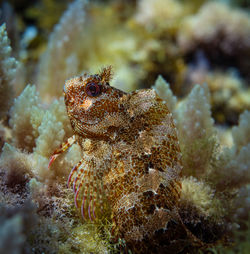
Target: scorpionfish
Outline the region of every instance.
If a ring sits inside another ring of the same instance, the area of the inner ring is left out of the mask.
[[[83,218],[93,220],[102,214],[102,207],[106,201],[110,207],[114,235],[125,240],[129,247],[139,253],[150,253],[150,248],[156,250],[169,245],[171,241],[175,239],[176,229],[179,223],[176,215],[181,188],[180,178],[181,168],[181,154],[175,125],[172,116],[163,100],[161,100],[153,89],[143,89],[127,93],[112,87],[109,83],[112,77],[111,67],[105,67],[99,74],[91,75],[86,74],[67,80],[64,87],[65,104],[74,134],[54,152],[51,158],[49,167],[56,157],[77,141],[83,152],[82,159],[72,169],[68,178],[68,186],[72,186],[74,193],[75,204],[81,213]]]

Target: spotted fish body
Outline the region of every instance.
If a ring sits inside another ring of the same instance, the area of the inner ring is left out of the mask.
[[[113,234],[117,237],[125,239],[129,247],[137,252],[147,253],[151,247],[155,250],[169,244],[175,238],[177,221],[176,217],[181,187],[180,181],[181,163],[181,155],[176,130],[172,116],[165,104],[152,89],[140,90],[130,93],[126,93],[110,86],[109,82],[111,78],[111,67],[106,67],[99,75],[85,75],[67,80],[64,88],[65,102],[69,118],[75,135],[52,155],[51,162],[62,152],[75,142],[79,143],[83,151],[83,158],[71,171],[68,181],[68,186],[72,185],[75,193],[75,204],[81,211],[83,218],[88,217],[92,220],[101,215],[104,204],[108,202],[111,212],[111,216],[113,223]]]

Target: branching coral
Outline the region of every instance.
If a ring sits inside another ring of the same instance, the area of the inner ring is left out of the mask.
[[[49,108],[45,111],[46,105],[42,104],[35,87],[28,85],[17,99],[16,98],[10,112],[10,120],[9,122],[12,129],[12,141],[14,145],[23,151],[29,152],[33,152],[32,156],[28,156],[33,166],[33,171],[36,171],[36,174],[45,179],[47,174],[51,175],[47,168],[49,156],[52,152],[65,138],[71,135],[71,130],[64,103],[62,99],[60,99],[51,104]],[[69,162],[66,167],[70,167],[73,160],[71,153],[64,159]],[[72,150],[76,153],[77,147],[76,145]],[[62,174],[63,171],[59,170],[58,174]],[[60,165],[57,165],[59,169]]]
[[[27,242],[30,232],[37,221],[37,217],[35,213],[34,214],[35,209],[34,205],[30,202],[26,202],[22,205],[16,206],[15,207],[0,203],[0,221],[1,225],[0,234],[1,235],[0,242],[0,252],[8,254],[30,253],[30,247]]]
[[[15,59],[16,58],[11,57],[11,49],[9,41],[6,30],[5,24],[4,24],[0,26],[0,118],[4,117],[7,113],[9,108],[10,107],[14,97],[13,91],[13,84],[15,76],[18,63]]]
[[[63,185],[55,183],[48,183],[49,174],[47,174],[46,179],[40,177],[35,169],[39,161],[34,162],[33,155],[21,152],[6,143],[3,149],[0,160],[0,220],[1,224],[0,231],[1,238],[0,243],[0,251],[6,253],[12,254],[25,252],[26,253],[38,252],[55,253],[64,253],[68,252],[81,253],[86,250],[92,252],[97,250],[101,253],[107,252],[109,245],[107,240],[103,240],[97,231],[97,225],[82,225],[74,213],[73,204],[71,195],[67,195],[67,190]],[[7,251],[3,251],[6,246],[11,246]],[[74,157],[78,154],[74,149]],[[41,183],[36,179],[42,178]],[[82,234],[86,237],[81,238]]]
[[[239,121],[239,125],[232,129],[232,147],[223,148],[216,136],[216,132],[211,115],[210,105],[209,100],[210,98],[207,86],[202,86],[196,85],[185,99],[179,103],[174,110],[176,117],[180,143],[183,157],[183,170],[184,176],[190,176],[182,178],[182,190],[180,204],[182,220],[192,232],[211,230],[207,236],[209,241],[216,235],[220,237],[226,232],[230,235],[235,235],[235,240],[239,241],[237,237],[245,232],[243,226],[240,230],[237,223],[242,223],[242,219],[240,220],[232,219],[232,216],[242,218],[243,215],[246,221],[249,215],[247,211],[249,195],[247,191],[247,187],[250,182],[249,176],[250,162],[249,164],[250,144],[250,133],[249,129],[250,117],[249,111],[245,111],[240,117]],[[161,79],[161,87],[158,79],[155,88],[163,98],[165,97],[163,91],[159,92],[163,85]],[[166,86],[167,99],[166,103],[172,104],[173,97]],[[206,224],[206,229],[201,227]],[[204,238],[201,234],[199,238]],[[213,231],[212,235],[209,234]]]
[[[5,218],[1,218],[1,228],[0,235],[1,239],[0,246],[0,252],[3,253],[13,254],[16,253],[16,254],[21,253],[20,251],[22,248],[25,241],[25,237],[22,233],[22,222],[21,217],[17,215],[12,218],[7,220]]]
[[[225,4],[220,2],[208,2],[202,6],[196,15],[193,15],[184,19],[178,33],[178,42],[179,46],[183,52],[188,53],[193,52],[199,48],[205,51],[208,58],[223,65],[223,58],[224,60],[224,65],[235,66],[238,68],[243,75],[249,78],[248,72],[249,66],[249,53],[250,45],[249,41],[250,35],[250,15],[242,10],[236,10],[231,8]],[[246,56],[242,60],[242,55]]]
[[[49,39],[49,45],[40,63],[38,74],[38,88],[28,85],[12,105],[15,78],[23,78],[17,72],[18,63],[12,57],[4,24],[0,29],[0,98],[1,118],[10,115],[9,126],[5,120],[1,125],[0,190],[0,252],[5,251],[8,243],[10,254],[30,251],[50,253],[82,253],[86,252],[103,253],[118,252],[111,243],[111,224],[101,221],[91,224],[81,221],[75,211],[72,194],[66,189],[66,178],[71,168],[82,156],[79,146],[74,144],[67,154],[53,164],[51,170],[48,169],[49,158],[55,148],[72,134],[64,103],[61,97],[65,79],[82,72],[86,69],[94,72],[106,63],[114,65],[117,77],[116,85],[130,90],[136,87],[149,86],[155,75],[162,74],[166,80],[173,80],[173,75],[182,86],[188,60],[183,57],[181,51],[189,58],[189,53],[201,47],[204,51],[218,49],[220,53],[233,59],[241,59],[245,69],[249,53],[249,16],[245,12],[236,10],[221,3],[205,3],[196,14],[186,18],[194,9],[188,7],[187,0],[184,5],[173,1],[138,1],[137,9],[126,16],[122,10],[129,11],[124,6],[88,3],[84,0],[76,0],[63,16]],[[206,81],[208,85],[195,85],[187,96],[182,99],[175,97],[167,82],[159,75],[153,87],[171,111],[177,125],[183,164],[182,188],[178,213],[190,236],[203,242],[203,248],[212,247],[219,240],[224,244],[229,235],[236,244],[227,251],[248,252],[249,221],[250,147],[250,112],[246,111],[240,115],[238,126],[220,128],[221,142],[217,137],[217,128],[211,115],[211,106],[226,105],[227,115],[218,106],[215,110],[224,117],[232,117],[231,110],[238,113],[233,115],[233,119],[245,109],[249,107],[249,92],[245,86],[245,80],[219,68],[214,70],[210,57],[205,72],[189,68],[186,78],[192,83],[202,83]],[[175,83],[170,82],[175,94],[181,87],[181,95],[185,94],[190,86],[183,92],[183,87]],[[188,246],[190,252],[201,247]],[[242,65],[237,62],[240,72]],[[223,254],[225,249],[218,248]],[[51,101],[56,98],[51,104],[45,104]],[[147,84],[140,81],[147,80]],[[173,7],[170,12],[169,5]]]
[[[207,83],[208,86],[211,93],[211,100],[213,116],[217,122],[222,123],[226,122],[232,124],[236,124],[239,115],[246,109],[250,109],[250,90],[247,86],[247,82],[246,82],[234,71],[228,71],[224,72],[217,70],[211,72],[208,68],[208,63],[201,63],[195,68],[190,67],[187,73],[187,79],[189,84],[195,83],[200,84]],[[201,59],[200,61],[206,61],[205,59]],[[204,58],[204,56],[200,57]]]
[[[209,101],[210,97],[207,85],[199,86],[201,85],[196,85],[192,90],[186,99],[181,103],[177,109],[177,126],[179,133],[181,149],[183,153],[184,174],[187,175],[200,176],[209,169],[210,162],[211,162],[215,146],[215,130],[213,126],[213,120],[211,116],[210,104]]]
[[[250,149],[250,131],[249,127],[250,117],[250,111],[245,111],[240,117],[239,126],[233,128],[232,132],[233,134],[233,146],[230,148],[226,148],[218,155],[217,162],[216,161],[214,167],[209,176],[211,182],[215,185],[217,189],[222,190],[228,190],[236,188],[240,188],[245,185],[250,183],[250,161],[249,157]]]
[[[35,145],[35,140],[38,136],[38,128],[41,124],[42,118],[45,113],[41,107],[41,103],[36,90],[35,86],[28,85],[23,91],[19,97],[15,99],[14,103],[10,111],[10,119],[9,123],[12,130],[13,139],[12,140],[13,144],[17,147],[30,152],[32,151]]]
[[[189,206],[192,204],[195,206],[198,211],[198,213],[202,214],[205,216],[212,216],[216,214],[217,217],[220,214],[219,209],[222,209],[218,206],[220,206],[220,200],[215,197],[214,192],[215,192],[210,186],[205,183],[201,181],[199,182],[198,180],[191,176],[191,177],[182,179],[182,183],[181,204],[182,207]],[[192,213],[192,209],[188,208],[185,209],[191,211]]]
[[[117,9],[114,3],[109,6],[99,5],[93,3],[86,5],[85,1],[80,0],[74,2],[61,18],[60,22],[55,28],[49,40],[48,47],[39,64],[40,68],[38,75],[38,88],[42,97],[50,101],[54,97],[58,97],[61,95],[62,85],[66,79],[87,70],[96,73],[103,66],[112,63],[116,74],[114,81],[114,86],[127,91],[131,91],[138,87],[147,76],[147,71],[156,72],[155,65],[159,65],[166,57],[164,53],[166,49],[160,42],[155,39],[152,33],[140,28],[133,15],[125,18]],[[177,61],[181,67],[181,60],[175,61],[175,47],[173,46],[168,52],[168,57],[176,63],[168,65],[170,70],[177,68]],[[155,58],[155,63],[151,62],[150,58]],[[105,30],[105,36],[102,35]]]
[[[142,0],[138,1],[138,8],[135,19],[140,23],[144,25],[149,29],[152,29],[154,26],[154,29],[158,29],[163,26],[163,28],[170,27],[174,25],[176,26],[180,17],[184,15],[184,10],[185,10],[182,5],[183,4],[178,1],[168,0]]]
[[[61,19],[60,23],[56,25],[54,33],[52,33],[49,39],[48,48],[43,57],[41,61],[39,74],[38,81],[39,89],[42,96],[45,96],[49,88],[51,96],[56,96],[61,94],[62,89],[62,85],[67,77],[73,75],[77,74],[78,68],[78,59],[74,53],[80,45],[79,44],[79,35],[83,33],[83,30],[85,26],[85,13],[84,9],[86,1],[82,0],[78,0],[71,4],[69,8],[65,13]]]
[[[240,117],[239,121],[239,125],[235,127],[233,127],[232,131],[234,143],[238,151],[243,147],[248,145],[250,142],[250,124],[249,126],[250,118],[250,111],[245,111]]]
[[[41,123],[37,130],[38,130],[38,136],[36,140],[36,145],[34,149],[34,160],[38,163],[36,169],[40,169],[38,175],[46,175],[47,171],[48,163],[48,159],[53,150],[68,136],[70,135],[71,131],[68,118],[67,117],[64,104],[62,99],[59,100],[54,102],[43,116]]]
[[[66,79],[74,75],[82,73],[85,69],[96,70],[101,66],[110,62],[114,63],[120,78],[122,77],[121,82],[116,82],[120,85],[126,84],[128,91],[132,88],[128,86],[133,83],[133,77],[129,77],[132,74],[131,67],[124,62],[127,57],[132,57],[132,54],[127,52],[135,52],[135,48],[139,49],[139,47],[134,39],[126,28],[121,29],[118,26],[119,22],[114,22],[115,19],[119,20],[117,15],[111,13],[107,7],[100,13],[100,9],[90,5],[88,8],[92,8],[92,16],[90,11],[86,14],[86,1],[79,0],[74,2],[62,17],[60,22],[56,27],[49,40],[48,48],[41,60],[40,67],[40,71],[38,77],[38,85],[41,96],[50,100],[53,96],[60,97],[62,90],[62,85]],[[107,31],[104,37],[102,31]],[[140,54],[137,51],[137,58]],[[136,74],[141,75],[139,71]],[[132,70],[135,70],[134,65]]]
[[[177,100],[177,99],[173,94],[172,90],[170,88],[168,83],[164,80],[162,76],[158,76],[157,80],[156,81],[154,86],[152,86],[153,90],[154,88],[156,92],[160,97],[161,99],[165,101],[170,111],[170,112],[174,112],[176,106]]]
[[[218,2],[208,2],[202,6],[197,15],[189,17],[183,22],[182,27],[179,32],[179,43],[183,50],[189,50],[194,47],[200,43],[212,43],[217,42],[221,50],[228,54],[236,53],[237,49],[249,49],[249,38],[250,24],[248,14],[241,11],[237,10],[232,11],[228,6],[222,3]],[[216,36],[219,39],[215,40]],[[199,29],[202,27],[204,29]]]

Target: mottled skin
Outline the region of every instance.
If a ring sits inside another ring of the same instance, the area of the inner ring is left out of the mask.
[[[51,159],[50,165],[59,153],[64,151],[75,142],[79,143],[83,151],[83,159],[72,169],[68,182],[69,186],[73,182],[76,206],[80,208],[84,219],[87,214],[91,220],[100,215],[103,202],[109,202],[113,224],[113,235],[125,239],[129,247],[136,252],[146,253],[155,250],[159,251],[163,248],[170,245],[177,235],[185,234],[185,230],[180,229],[182,224],[178,219],[178,204],[181,188],[179,180],[181,169],[181,155],[175,126],[171,114],[166,105],[156,94],[153,89],[141,90],[130,93],[126,93],[110,86],[109,82],[111,78],[111,67],[102,70],[101,74],[93,75],[85,75],[67,80],[64,88],[65,102],[69,118],[75,135],[55,152]]]

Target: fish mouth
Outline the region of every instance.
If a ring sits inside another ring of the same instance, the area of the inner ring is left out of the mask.
[[[94,126],[97,124],[90,124],[86,123],[84,124],[78,124],[74,126],[74,129],[77,134],[82,137],[86,138],[103,139],[107,139],[107,135],[105,133],[101,133],[97,132]]]

